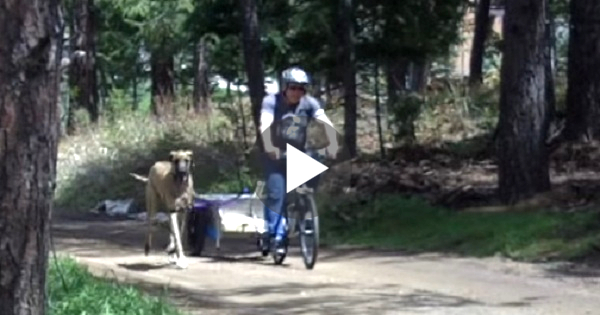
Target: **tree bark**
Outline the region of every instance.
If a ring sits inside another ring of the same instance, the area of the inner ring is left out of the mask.
[[[387,85],[387,96],[388,94],[387,105],[388,109],[398,113],[398,109],[399,109],[407,104],[401,102],[400,95],[406,92],[407,76],[410,64],[408,60],[404,58],[391,58],[388,62],[386,69]],[[405,115],[401,117],[395,117],[393,122],[388,119],[388,123],[392,123],[398,126],[399,129],[395,133],[395,137],[412,142],[416,140],[414,121],[410,109],[408,111],[404,110]]]
[[[197,114],[203,112],[208,113],[210,110],[210,96],[209,77],[206,42],[205,38],[201,38],[196,46],[194,58],[194,86],[193,93],[194,109]]]
[[[406,90],[406,76],[408,69],[408,63],[406,59],[394,58],[389,58],[387,64],[386,70],[388,103],[388,108],[395,106],[398,99],[398,92]]]
[[[545,13],[546,9],[545,0],[507,0],[505,22],[505,52],[502,59],[501,78],[500,113],[498,130],[499,190],[500,199],[503,203],[510,204],[550,189],[548,152],[545,142],[549,121],[545,98]]]
[[[545,78],[546,82],[545,97],[549,120],[551,121],[555,118],[556,106],[555,77],[555,69],[553,64],[554,50],[554,33],[555,31],[553,19],[550,8],[550,0],[545,0],[546,9],[545,49]]]
[[[344,92],[344,143],[347,147],[351,157],[357,156],[357,113],[356,84],[355,35],[354,28],[353,7],[352,0],[340,0],[340,7],[341,28],[343,32],[342,40],[343,44],[340,48],[342,49],[342,73]]]
[[[485,43],[488,35],[490,20],[489,12],[490,10],[490,0],[479,0],[477,6],[473,41],[470,58],[469,83],[472,86],[477,86],[483,82],[483,56],[485,52]]]
[[[413,61],[410,68],[410,82],[411,90],[420,93],[424,92],[427,86],[427,82],[430,74],[430,70],[431,64],[427,59],[428,58],[424,57],[419,60]]]
[[[138,105],[138,83],[139,71],[137,62],[136,61],[134,73],[132,80],[132,111],[137,111],[139,106]]]
[[[260,32],[256,0],[241,0],[240,4],[243,15],[243,47],[245,68],[248,79],[248,86],[252,107],[252,112],[257,138],[257,142],[262,151],[262,138],[259,131],[260,121],[260,115],[262,100],[265,94],[264,76],[260,38]]]
[[[152,53],[151,58],[151,90],[152,100],[151,105],[154,116],[160,117],[166,114],[173,112],[173,106],[175,94],[174,89],[174,57],[169,54]]]
[[[69,69],[70,74],[69,76],[72,92],[70,104],[75,109],[84,108],[88,111],[91,123],[95,123],[99,120],[98,95],[95,60],[96,56],[95,33],[94,0],[76,0],[73,7],[72,38],[72,62]],[[69,134],[73,134],[75,128],[73,128],[71,119],[67,130]]]
[[[46,275],[48,252],[49,222],[51,214],[56,172],[57,144],[60,131],[60,120],[58,100],[60,76],[59,68],[62,52],[62,14],[59,0],[40,1],[28,0],[4,1],[0,8],[0,80],[0,167],[0,315],[43,315],[47,314],[46,299]]]
[[[590,140],[600,136],[600,98],[600,53],[600,24],[597,19],[600,14],[600,1],[572,0],[570,4],[570,32],[569,39],[568,60],[567,123],[565,133],[566,139],[571,140],[585,139]]]

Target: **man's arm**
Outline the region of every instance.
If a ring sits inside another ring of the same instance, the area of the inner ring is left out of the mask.
[[[272,124],[274,120],[275,100],[275,95],[268,95],[263,98],[261,109],[260,124],[259,130],[260,130],[265,150],[270,149],[274,147],[271,137],[271,132],[265,132]]]
[[[330,126],[329,127],[325,126],[326,137],[327,137],[329,144],[333,144],[337,145],[338,143],[337,138],[337,134],[332,123],[319,103],[314,97],[310,101],[313,108],[313,118],[317,119],[320,123],[324,123]]]

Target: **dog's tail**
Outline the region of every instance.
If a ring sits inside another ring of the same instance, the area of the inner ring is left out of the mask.
[[[133,173],[129,173],[131,176],[140,181],[144,182],[148,182],[149,179],[147,177]]]

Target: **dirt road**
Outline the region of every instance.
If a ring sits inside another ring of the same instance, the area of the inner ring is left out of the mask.
[[[260,257],[248,235],[229,236],[222,244],[222,252],[216,256],[211,244],[204,258],[191,258],[189,270],[178,270],[165,265],[167,256],[159,248],[168,240],[164,234],[154,243],[156,250],[148,257],[143,256],[143,225],[136,221],[111,220],[87,215],[55,217],[53,227],[54,243],[58,251],[72,254],[98,274],[116,275],[133,282],[144,281],[148,290],[155,290],[158,284],[168,285],[174,302],[194,314],[345,314],[512,314],[574,315],[583,314],[600,314],[600,272],[592,269],[587,270],[560,265],[536,265],[507,262],[498,258],[480,259],[449,257],[435,254],[414,256],[383,252],[333,249],[323,251],[314,270],[306,271],[297,251],[291,252],[284,266],[274,266],[271,259]]]

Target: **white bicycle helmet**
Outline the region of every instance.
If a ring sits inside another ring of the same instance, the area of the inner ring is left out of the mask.
[[[282,83],[285,85],[292,83],[306,85],[310,84],[310,80],[307,73],[303,70],[297,67],[293,67],[287,69],[282,72]]]

